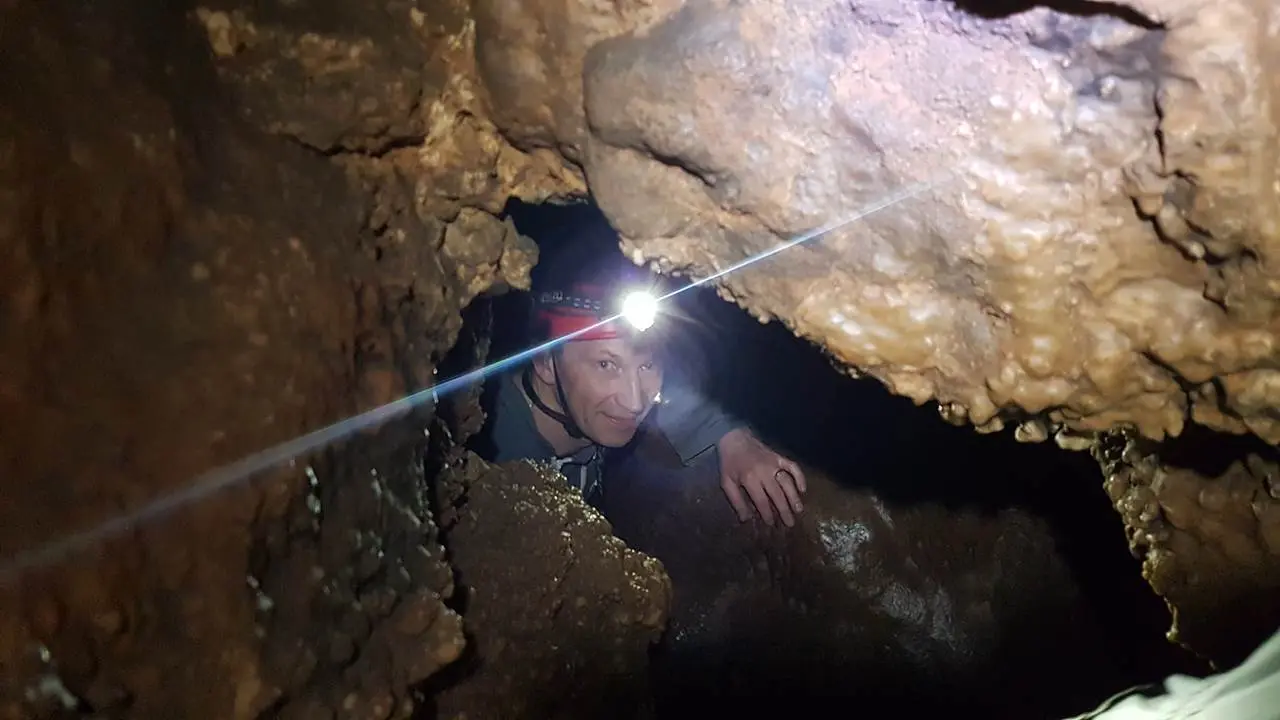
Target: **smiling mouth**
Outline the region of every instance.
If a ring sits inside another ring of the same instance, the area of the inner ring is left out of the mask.
[[[607,420],[616,426],[623,428],[634,428],[637,424],[636,419],[621,419],[605,415]]]

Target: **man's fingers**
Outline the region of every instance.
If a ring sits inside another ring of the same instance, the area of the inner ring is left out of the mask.
[[[776,471],[774,477],[763,483],[765,491],[772,500],[777,509],[778,514],[785,526],[790,527],[794,526],[794,518],[789,500],[783,487],[783,482],[779,477],[785,474],[780,471]]]
[[[803,511],[803,507],[799,495],[797,488],[797,482],[793,475],[789,471],[784,469],[777,472],[775,476],[777,483],[780,487],[791,509],[797,514]]]
[[[744,487],[753,501],[761,517],[767,526],[772,526],[774,518],[771,503],[765,490],[759,483],[753,483]]]
[[[729,478],[723,477],[721,483],[722,489],[738,517],[740,522],[746,522],[750,517],[750,510],[746,502],[738,485]]]
[[[790,460],[784,458],[781,463],[784,470],[791,474],[796,487],[801,494],[807,492],[807,482],[804,473],[798,464]]]

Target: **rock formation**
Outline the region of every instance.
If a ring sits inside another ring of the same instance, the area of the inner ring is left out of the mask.
[[[1101,615],[1087,606],[1085,588],[1067,565],[1061,536],[1025,509],[895,502],[842,485],[817,468],[807,467],[806,511],[792,529],[740,526],[722,496],[713,462],[677,470],[647,457],[609,486],[610,510],[621,538],[662,558],[675,588],[669,631],[655,665],[661,717],[694,717],[692,698],[708,697],[721,712],[744,717],[819,713],[835,699],[871,715],[921,716],[964,710],[983,717],[1067,717],[1087,710],[1119,686],[1140,682],[1160,673],[1138,663],[1168,668],[1176,651],[1155,632],[1147,634],[1124,628],[1126,589],[1111,581]],[[896,459],[886,481],[918,482],[922,473],[946,477],[945,463],[916,463],[888,451]],[[1133,572],[1132,595],[1147,601],[1142,618],[1150,629],[1161,627],[1160,607]],[[1106,540],[1124,542],[1112,525],[1091,528]],[[1019,480],[1053,470],[1026,465]],[[977,486],[992,479],[985,475],[962,478]]]
[[[1280,182],[1276,155],[1277,9],[1262,0],[1053,4],[1053,8],[921,0],[604,3],[394,0],[373,7],[332,0],[104,5],[10,0],[0,4],[0,278],[4,284],[0,341],[0,546],[5,558],[155,501],[205,470],[432,384],[442,367],[471,368],[484,353],[447,358],[464,327],[462,310],[484,293],[524,287],[537,251],[500,217],[509,197],[548,203],[592,193],[632,253],[671,272],[702,276],[813,228],[848,218],[902,188],[926,182],[927,190],[718,283],[723,296],[826,347],[840,364],[984,432],[1015,424],[1019,437],[1087,448],[1099,433],[1124,429],[1139,450],[1102,455],[1154,587],[1189,620],[1223,610],[1195,586],[1217,572],[1255,598],[1275,584],[1273,447],[1217,475],[1160,471],[1163,443],[1193,422],[1211,430],[1280,442],[1275,341]],[[149,717],[251,717],[264,713],[383,717],[409,713],[415,685],[464,654],[466,614],[438,521],[462,496],[430,496],[477,420],[470,394],[444,408],[422,407],[405,419],[195,503],[0,589],[0,717],[22,717],[65,709]],[[572,598],[596,598],[612,585],[630,588],[609,620],[624,646],[598,652],[634,659],[662,621],[662,569],[618,547],[568,498],[516,469],[537,533],[567,531],[591,553]],[[484,470],[454,534],[487,543],[483,517],[502,515],[501,470]],[[522,621],[478,603],[489,651]],[[503,572],[483,561],[470,573],[488,583]],[[555,564],[525,567],[529,587]]]
[[[1280,590],[1280,468],[1274,450],[1245,440],[1228,441],[1192,431],[1172,447],[1153,448],[1148,441],[1110,436],[1093,450],[1107,476],[1105,487],[1127,526],[1131,549],[1143,559],[1143,573],[1155,591],[1166,599],[1175,617],[1171,637],[1227,666],[1239,662],[1255,648],[1258,640],[1276,631],[1276,598]]]
[[[485,356],[483,316],[464,332],[461,311],[480,293],[525,286],[537,249],[494,215],[511,194],[538,199],[582,187],[556,165],[510,148],[470,106],[466,13],[424,15],[407,3],[382,14],[337,5],[320,14],[275,7],[249,23],[240,13],[204,8],[11,3],[4,6],[0,160],[5,292],[0,405],[5,417],[0,545],[6,559],[163,498],[206,470],[430,385],[438,376],[474,368]],[[438,410],[428,403],[402,419],[185,505],[6,583],[0,594],[0,717],[107,714],[137,717],[406,717],[418,703],[412,688],[462,655],[471,632],[458,612],[469,578],[455,576],[435,520],[448,507],[478,518],[508,512],[509,495],[471,486],[465,497],[432,498],[442,463],[456,462],[456,445],[476,429],[475,393],[459,393]],[[473,482],[522,488],[523,530],[549,536],[570,528],[586,554],[566,602],[635,588],[599,626],[616,644],[595,650],[609,659],[642,656],[664,619],[666,577],[659,566],[618,545],[602,524],[582,521],[583,504],[523,475],[494,470]],[[519,632],[539,647],[557,627],[521,627],[518,616],[479,629],[489,644]],[[509,561],[540,581],[563,569],[565,558],[522,556],[517,544]],[[491,579],[457,547],[465,575]],[[482,694],[498,682],[479,679],[470,686]],[[589,647],[577,649],[582,663],[596,662]]]
[[[654,28],[598,43],[586,58],[587,171],[593,192],[638,256],[699,275],[856,212],[906,185],[936,183],[932,188],[760,268],[737,272],[721,281],[725,292],[762,317],[779,317],[798,334],[821,342],[841,361],[921,403],[936,399],[948,416],[990,431],[1016,421],[1028,439],[1130,426],[1153,440],[1180,433],[1188,417],[1214,429],[1280,440],[1274,415],[1274,284],[1265,260],[1277,239],[1276,150],[1264,29],[1273,24],[1268,3],[1188,3],[1176,16],[1148,18],[1125,12],[1079,16],[1045,8],[994,18],[977,17],[948,2],[858,2],[856,9],[813,3],[758,3],[722,8],[712,3],[686,6]]]
[[[945,418],[989,433],[1013,425],[1018,438],[1086,449],[1100,432],[1120,429],[1154,442],[1181,434],[1190,421],[1219,432],[1280,441],[1275,306],[1280,286],[1271,258],[1280,242],[1280,184],[1275,107],[1277,10],[1267,2],[1067,3],[1033,9],[1019,4],[873,1],[838,7],[816,2],[693,3],[585,10],[552,3],[508,15],[498,3],[478,2],[479,58],[490,87],[506,87],[493,76],[522,79],[521,92],[496,95],[495,123],[525,146],[573,146],[565,157],[581,160],[593,194],[638,263],[705,278],[803,233],[870,213],[817,239],[717,280],[719,291],[765,321],[774,318],[825,348],[851,372],[870,375],[917,403],[936,402]],[[576,91],[576,75],[533,74],[532,67],[583,67],[582,119],[571,123],[558,113]],[[612,34],[593,45],[560,41],[569,31],[521,34],[516,28],[567,23],[583,35]],[[1249,571],[1263,587],[1280,580],[1270,559]],[[1234,499],[1269,518],[1270,495]],[[1164,566],[1199,562],[1187,547],[1166,555]],[[916,195],[877,210],[896,193],[924,186]],[[1273,557],[1259,534],[1245,533],[1262,557]],[[528,88],[535,76],[544,79],[544,92]]]

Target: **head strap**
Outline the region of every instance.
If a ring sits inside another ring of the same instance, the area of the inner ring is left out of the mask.
[[[577,423],[571,416],[567,399],[560,381],[558,368],[555,363],[555,355],[553,350],[551,361],[555,378],[555,388],[558,401],[565,412],[561,413],[553,409],[544,403],[538,394],[533,384],[533,372],[531,366],[527,366],[521,374],[521,379],[524,391],[536,408],[563,426],[567,433],[574,439],[582,439],[586,437]]]

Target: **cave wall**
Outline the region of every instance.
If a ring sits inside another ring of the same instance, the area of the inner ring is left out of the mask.
[[[1171,672],[1205,672],[1160,636],[1165,613],[1131,566],[1128,585],[1096,568],[1100,553],[1074,549],[1069,535],[1055,531],[1036,508],[1021,507],[1009,492],[978,498],[985,484],[1065,480],[1067,468],[1009,462],[973,448],[994,438],[977,438],[955,466],[930,453],[935,462],[878,445],[867,454],[884,458],[884,465],[834,473],[806,464],[805,511],[791,528],[740,523],[723,497],[714,460],[682,468],[662,439],[646,437],[609,479],[603,507],[626,543],[662,558],[675,588],[668,633],[654,663],[661,717],[697,717],[708,704],[731,716],[820,715],[836,701],[871,716],[926,717],[936,714],[1041,718],[1069,717],[1088,710],[1120,688],[1154,681]],[[1126,566],[1118,520],[1093,513],[1091,528],[1072,528],[1070,534],[1120,542],[1109,557]],[[1073,495],[1104,501],[1096,510],[1109,512],[1100,488],[1077,484],[1054,489],[1058,503]],[[927,432],[928,422],[909,410],[904,414],[885,412],[887,424],[909,423],[913,431]],[[929,499],[892,496],[898,487],[933,484]],[[968,495],[940,501],[938,484]],[[1072,557],[1094,566],[1081,575],[1072,573]],[[968,475],[955,467],[984,468]]]
[[[1125,425],[1152,441],[1181,433],[1188,418],[1217,430],[1280,440],[1274,364],[1276,203],[1275,10],[1263,1],[1127,4],[1137,12],[1071,14],[1047,9],[986,19],[944,2],[612,4],[395,1],[372,8],[318,0],[224,2],[107,8],[59,2],[4,4],[0,173],[4,293],[0,542],[7,556],[160,496],[203,470],[429,384],[463,326],[460,310],[484,291],[523,286],[535,251],[497,215],[509,197],[548,202],[591,190],[635,259],[701,275],[949,169],[946,183],[768,265],[739,272],[719,284],[722,295],[827,347],[839,362],[985,432],[1017,423],[1019,437],[1083,447],[1095,432]],[[425,412],[393,427],[220,495],[3,589],[2,709],[14,717],[76,695],[91,708],[126,708],[141,716],[220,717],[336,709],[376,715],[404,709],[410,686],[465,651],[456,588],[416,458],[442,458],[477,419],[459,408],[442,425]],[[618,620],[639,643],[652,627],[640,612]],[[369,639],[370,656],[345,654],[359,635]]]
[[[1110,436],[1092,450],[1106,475],[1105,488],[1126,525],[1131,551],[1143,561],[1143,574],[1153,589],[1166,601],[1173,615],[1169,638],[1195,650],[1225,668],[1244,660],[1280,623],[1280,508],[1280,458],[1274,448],[1242,440],[1227,443],[1202,431],[1186,434],[1170,446],[1158,447],[1139,437]]]
[[[2,541],[6,556],[106,520],[165,494],[202,471],[350,412],[357,367],[351,347],[361,320],[354,311],[352,279],[362,275],[358,206],[345,180],[321,158],[266,139],[219,108],[198,35],[145,32],[148,23],[171,27],[184,21],[175,9],[115,9],[52,4],[10,4],[5,8],[3,85],[5,262],[4,418]],[[256,658],[247,564],[254,520],[275,516],[300,470],[267,477],[258,488],[236,488],[70,559],[61,567],[27,574],[3,592],[4,713],[19,718],[29,690],[62,687],[96,707],[111,709],[123,703],[148,716],[243,716],[260,707],[261,672]],[[61,704],[57,694],[37,692],[35,707]]]
[[[597,510],[586,505],[558,472],[527,465],[506,469],[495,468],[469,453],[457,453],[437,485],[446,498],[440,516],[452,562],[466,591],[460,602],[472,642],[465,656],[428,684],[425,704],[439,718],[542,718],[651,717],[653,711],[648,670],[650,649],[665,629],[674,591],[662,563],[632,549],[615,537],[611,526]]]
[[[1272,445],[1279,441],[1275,252],[1280,241],[1280,163],[1277,156],[1280,10],[1265,0],[1047,4],[870,0],[849,5],[771,1],[590,5],[554,0],[523,6],[517,18],[498,0],[477,0],[478,59],[490,87],[521,87],[492,97],[495,123],[522,147],[571,146],[564,154],[581,160],[590,189],[633,259],[672,273],[704,277],[815,228],[858,218],[817,240],[716,280],[720,295],[825,347],[839,364],[921,404],[935,402],[946,420],[988,433],[1012,427],[1018,439],[1088,450],[1102,433],[1120,429],[1155,443],[1179,435],[1192,423],[1228,435],[1253,435]],[[1162,561],[1202,587],[1181,619],[1233,612],[1230,600],[1211,601],[1214,552],[1185,548]],[[1259,534],[1241,530],[1256,563],[1236,566],[1236,582],[1272,587],[1275,553]],[[599,42],[566,41],[571,31],[519,31],[563,22]],[[580,66],[582,103],[571,120],[558,112],[577,97]],[[1249,499],[1233,497],[1234,512],[1250,514]],[[1123,512],[1139,535],[1147,522]]]
[[[181,490],[198,474],[474,367],[486,356],[484,314],[462,312],[479,294],[526,286],[537,248],[494,215],[512,193],[536,200],[581,191],[582,179],[554,156],[514,150],[476,110],[477,92],[468,84],[472,25],[461,5],[396,3],[376,12],[335,3],[124,6],[16,2],[4,4],[0,69],[0,203],[4,323],[0,344],[0,488],[0,547],[6,560]],[[483,644],[502,644],[505,632],[538,648],[555,628],[509,620],[504,603],[491,603],[478,628],[466,625],[464,599],[496,574],[481,559],[460,570],[448,556],[469,548],[448,546],[435,520],[445,506],[479,516],[497,513],[506,499],[459,477],[443,497],[436,482],[481,420],[474,390],[361,433],[250,481],[211,493],[12,578],[0,588],[0,717],[404,717],[425,701],[421,681]],[[610,541],[606,525],[578,522],[585,570],[571,589],[597,599],[624,582],[636,583],[631,596],[610,598],[601,631],[618,642],[596,653],[634,661],[665,621],[666,576],[660,565]],[[522,507],[554,510],[526,519],[532,537],[558,533],[583,505],[519,470],[489,468],[485,482],[525,489]],[[527,537],[499,561],[519,565],[531,582],[545,580],[561,567]],[[502,702],[500,679],[458,677],[478,694]],[[644,686],[643,666],[609,678],[611,687]],[[578,661],[590,668],[596,657],[580,648]]]
[[[1216,429],[1276,440],[1273,307],[1277,290],[1267,261],[1277,238],[1276,144],[1274,8],[1267,2],[1077,5],[1062,11],[1011,4],[983,17],[984,3],[866,2],[851,6],[771,2],[585,6],[553,0],[513,10],[504,2],[476,3],[479,67],[493,95],[494,121],[522,147],[555,146],[582,162],[594,194],[636,258],[675,271],[706,275],[782,240],[847,217],[906,185],[936,183],[930,191],[765,267],[743,270],[719,282],[722,291],[762,318],[779,317],[799,335],[824,343],[842,361],[921,403],[936,399],[949,417],[989,431],[1017,421],[1029,440],[1062,430],[1076,435],[1128,424],[1152,440],[1181,432],[1187,416]]]
[[[1267,260],[1277,241],[1275,110],[1272,106],[1274,10],[1269,3],[1187,3],[1161,27],[1135,13],[1074,15],[1043,8],[997,18],[980,18],[948,3],[869,2],[838,10],[819,3],[754,2],[719,8],[715,3],[689,3],[652,27],[594,45],[585,61],[586,167],[592,190],[631,251],[664,267],[704,275],[785,239],[845,217],[915,182],[936,186],[776,261],[726,277],[719,287],[759,317],[779,317],[799,335],[820,341],[844,362],[920,403],[937,400],[947,417],[990,431],[1016,421],[1024,438],[1040,439],[1061,429],[1070,436],[1127,425],[1153,440],[1180,433],[1188,417],[1214,429],[1280,440],[1274,416],[1275,280]]]
[[[520,272],[527,250],[492,218],[509,195],[540,202],[591,190],[633,257],[674,273],[705,275],[794,235],[868,209],[894,190],[928,182],[928,189],[810,245],[719,281],[720,294],[825,346],[840,363],[919,403],[936,402],[947,420],[993,433],[1013,424],[1018,438],[1084,450],[1100,432],[1122,427],[1153,442],[1180,435],[1189,420],[1220,432],[1277,441],[1273,248],[1277,238],[1275,8],[1260,0],[1163,4],[1026,6],[876,0],[837,8],[818,3],[508,3],[479,0],[467,5],[391,3],[371,13],[331,4],[205,5],[196,10],[219,69],[254,125],[328,156],[376,198],[366,224],[387,267],[418,268],[433,241],[453,264],[461,304],[491,283]],[[405,387],[386,369],[367,374],[366,393],[387,400]],[[1163,560],[1194,579],[1213,553],[1183,551]],[[1272,552],[1257,535],[1252,583],[1268,588]],[[1196,602],[1195,614],[1207,618],[1227,606]]]

